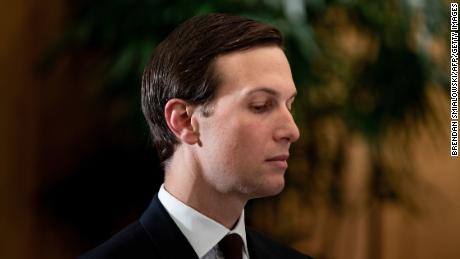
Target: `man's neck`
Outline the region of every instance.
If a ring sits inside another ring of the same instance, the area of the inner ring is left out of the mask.
[[[188,168],[195,168],[188,164],[187,166],[177,161],[172,161],[165,173],[165,179],[164,186],[167,191],[183,203],[193,208],[201,213],[223,225],[229,229],[232,229],[237,222],[240,215],[247,201],[248,200],[235,194],[227,193],[221,193],[204,181],[201,173],[194,171]]]

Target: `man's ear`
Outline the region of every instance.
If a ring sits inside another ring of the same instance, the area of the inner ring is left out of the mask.
[[[199,138],[198,123],[193,115],[194,109],[195,111],[195,106],[187,103],[187,102],[181,99],[174,98],[168,101],[165,105],[164,114],[167,124],[169,128],[180,141],[189,144],[189,145],[200,144]]]

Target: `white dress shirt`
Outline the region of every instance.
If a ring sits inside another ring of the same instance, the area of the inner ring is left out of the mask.
[[[200,259],[224,259],[222,254],[218,246],[218,242],[224,237],[229,234],[235,233],[241,236],[244,244],[243,249],[243,259],[249,259],[247,245],[244,217],[244,209],[235,227],[231,230],[226,228],[226,227],[185,204],[169,193],[162,184],[159,191],[158,198],[180,230],[184,235]]]

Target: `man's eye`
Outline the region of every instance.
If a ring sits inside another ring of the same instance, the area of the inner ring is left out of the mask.
[[[264,105],[253,105],[249,108],[254,112],[257,113],[261,113],[267,111],[269,107],[267,104],[262,104]]]

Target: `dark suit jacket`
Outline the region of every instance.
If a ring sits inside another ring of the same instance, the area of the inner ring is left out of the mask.
[[[153,199],[150,205],[138,221],[130,225],[104,243],[79,257],[81,259],[151,259],[198,259],[194,250],[161,203],[156,195]],[[292,249],[282,245],[263,236],[257,232],[247,227],[246,229],[249,254],[250,259],[260,259],[283,258],[303,259],[310,258]]]

